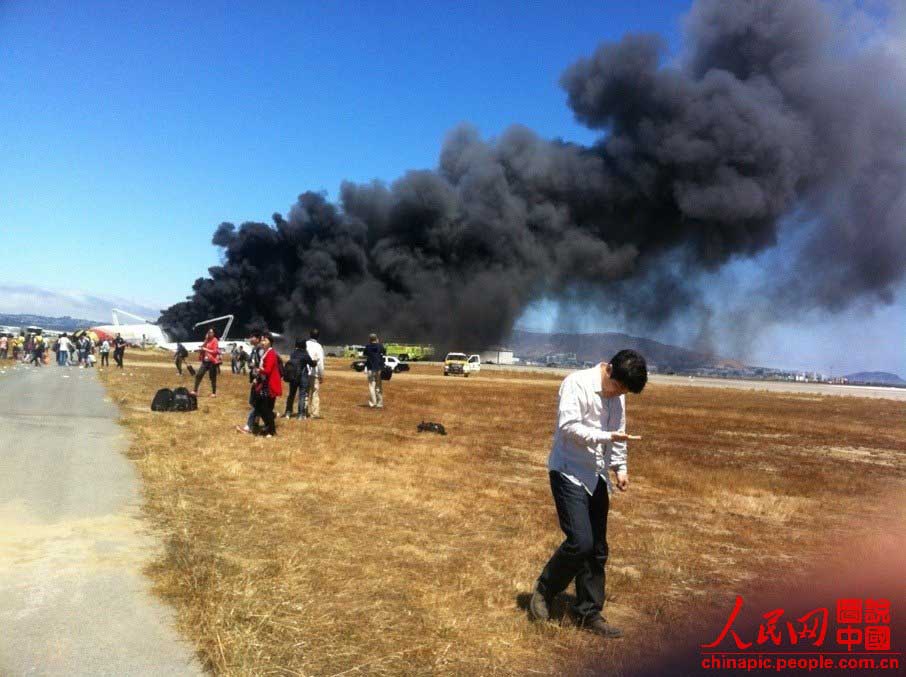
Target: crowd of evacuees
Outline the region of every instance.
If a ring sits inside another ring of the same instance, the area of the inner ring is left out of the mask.
[[[51,342],[40,334],[30,334],[23,336],[0,335],[0,360],[12,359],[39,367],[49,364],[52,352],[57,365],[63,367],[74,366],[84,368],[90,368],[98,365],[102,367],[108,366],[111,352],[117,368],[123,368],[126,342],[119,333],[112,339],[107,337],[97,338],[86,332],[78,332],[72,335],[64,333]]]

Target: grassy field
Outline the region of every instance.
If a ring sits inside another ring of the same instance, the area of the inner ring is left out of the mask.
[[[902,519],[876,500],[906,487],[906,423],[902,402],[650,385],[641,396],[628,398],[629,431],[645,437],[629,447],[630,491],[611,500],[606,617],[626,630],[626,640],[606,643],[575,628],[566,613],[557,623],[541,627],[528,623],[524,606],[536,575],[561,539],[545,473],[559,377],[488,372],[468,379],[440,377],[436,367],[419,366],[385,384],[386,410],[368,409],[366,379],[341,360],[330,363],[322,393],[323,420],[281,422],[276,439],[251,438],[233,431],[248,412],[246,378],[223,373],[217,399],[208,398],[208,383],[202,385],[199,412],[154,414],[148,408],[156,388],[180,384],[174,368],[163,357],[131,351],[125,369],[100,372],[133,438],[130,454],[143,478],[150,522],[165,535],[167,548],[151,571],[157,592],[176,606],[183,632],[195,642],[202,661],[213,673],[229,675],[496,675],[557,674],[589,659],[618,675],[666,646],[698,616],[725,605],[738,592],[800,572],[803,563],[840,554],[831,544],[856,521],[873,530]],[[447,437],[416,432],[420,420],[440,421],[447,427]]]

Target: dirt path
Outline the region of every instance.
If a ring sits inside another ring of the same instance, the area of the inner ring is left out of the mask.
[[[171,610],[152,596],[142,569],[161,544],[146,531],[139,517],[139,485],[132,466],[121,453],[127,439],[115,422],[117,409],[104,399],[104,392],[93,371],[51,366],[42,368],[10,368],[0,383],[0,675],[202,675],[191,648],[175,634]]]

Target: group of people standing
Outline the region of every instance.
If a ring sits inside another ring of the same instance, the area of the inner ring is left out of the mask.
[[[90,368],[99,360],[101,366],[109,366],[109,356],[112,351],[117,367],[122,368],[126,342],[119,333],[112,341],[107,338],[96,341],[87,332],[72,336],[64,332],[50,347],[42,335],[32,334],[22,337],[0,337],[0,359],[12,358],[36,366],[43,366],[49,362],[48,351],[54,351],[58,366],[76,366]]]
[[[312,329],[308,340],[298,339],[288,360],[284,363],[273,346],[274,335],[266,331],[253,331],[248,339],[252,351],[246,352],[243,345],[231,349],[231,365],[233,374],[248,373],[250,387],[248,400],[250,407],[245,424],[236,429],[247,434],[259,434],[269,437],[276,434],[276,398],[283,396],[283,382],[289,385],[286,404],[282,417],[288,419],[320,419],[320,390],[324,377],[324,351],[319,341],[319,329]],[[211,386],[211,397],[216,397],[218,373],[223,360],[218,339],[213,329],[209,329],[199,350],[200,365],[197,371],[188,368],[195,378],[192,394],[196,396],[206,374]],[[176,370],[182,375],[182,367],[190,352],[182,344],[178,344],[175,359]]]
[[[104,337],[96,341],[87,332],[71,338],[65,332],[56,341],[53,348],[57,357],[57,365],[62,366],[77,366],[85,368],[93,367],[99,361],[102,367],[109,366],[109,359],[112,351],[115,365],[122,370],[124,363],[124,355],[127,343],[118,332],[112,340]]]
[[[29,334],[25,336],[0,336],[0,359],[10,359],[37,366],[41,366],[45,363],[47,346],[42,335]]]
[[[249,401],[250,407],[245,426],[237,426],[237,430],[246,434],[256,433],[269,437],[276,435],[276,398],[283,395],[283,380],[290,386],[283,417],[287,419],[320,419],[320,389],[324,376],[324,352],[319,340],[319,329],[312,329],[308,340],[297,340],[290,358],[284,363],[273,346],[273,335],[269,332],[253,332],[248,341],[253,347],[248,361],[250,386]],[[294,409],[298,398],[298,408]]]

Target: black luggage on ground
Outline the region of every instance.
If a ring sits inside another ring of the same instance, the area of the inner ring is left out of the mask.
[[[162,388],[156,392],[151,404],[151,411],[169,411],[172,409],[174,397],[174,392],[168,388]]]
[[[174,390],[172,394],[172,411],[193,411],[197,409],[197,397],[193,395],[184,387],[179,387]]]

